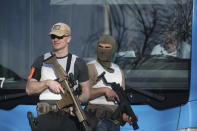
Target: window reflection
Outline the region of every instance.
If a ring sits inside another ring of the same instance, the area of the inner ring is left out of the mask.
[[[5,78],[4,87],[19,88],[25,88],[26,79],[33,61],[36,57],[46,51],[50,50],[50,39],[47,35],[49,27],[54,23],[61,21],[69,24],[72,29],[73,39],[70,45],[71,52],[83,58],[87,61],[94,59],[96,50],[97,41],[99,36],[106,32],[110,33],[116,40],[118,46],[114,61],[122,67],[126,74],[126,77],[129,78],[129,82],[137,82],[137,79],[130,79],[130,77],[141,77],[145,74],[148,73],[147,77],[151,77],[155,72],[148,72],[150,70],[154,70],[161,71],[155,76],[163,78],[162,75],[164,75],[163,71],[171,70],[175,72],[179,71],[183,73],[184,80],[189,78],[189,64],[185,64],[190,62],[192,23],[192,10],[193,0],[144,0],[138,1],[134,0],[124,1],[125,3],[121,0],[101,0],[96,2],[91,0],[86,0],[82,1],[76,0],[71,1],[65,0],[35,0],[25,1],[27,0],[12,1],[11,6],[8,0],[2,0],[0,7],[1,18],[5,18],[0,23],[1,30],[0,31],[0,55],[2,56],[0,60],[0,65],[7,69],[1,69],[0,74],[0,78]],[[171,50],[167,56],[169,47],[174,47],[175,51]],[[141,72],[137,75],[131,76],[137,72],[133,70],[140,70]],[[170,57],[185,59],[188,59],[186,61],[178,60]],[[161,62],[156,63],[158,58]],[[167,29],[170,33],[166,34]],[[15,81],[18,85],[14,85]],[[188,83],[186,87],[190,87]],[[167,43],[170,45],[165,45]]]

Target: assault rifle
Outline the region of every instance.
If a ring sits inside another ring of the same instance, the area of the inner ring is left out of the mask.
[[[139,127],[137,123],[138,120],[137,120],[136,116],[133,111],[131,107],[130,106],[130,96],[128,96],[120,85],[121,84],[118,84],[114,82],[111,83],[107,82],[107,81],[104,75],[105,75],[105,72],[102,73],[102,74],[98,76],[97,81],[102,80],[104,84],[111,86],[111,87],[117,94],[120,100],[120,101],[115,100],[118,104],[119,105],[112,118],[113,120],[114,118],[114,120],[118,118],[120,114],[126,113],[130,118],[131,116],[131,120],[132,124],[134,130],[139,129]]]
[[[56,103],[59,109],[61,109],[65,107],[73,106],[74,110],[74,112],[76,115],[79,121],[83,126],[85,131],[91,131],[91,128],[88,126],[87,119],[82,109],[78,99],[76,95],[75,94],[73,87],[72,89],[74,83],[70,82],[74,80],[68,80],[71,79],[69,78],[74,79],[72,74],[68,77],[67,73],[64,70],[60,64],[58,63],[55,54],[44,61],[45,64],[53,64],[58,77],[58,82],[60,83],[64,90],[64,95],[63,95],[61,100],[57,101],[57,103]]]

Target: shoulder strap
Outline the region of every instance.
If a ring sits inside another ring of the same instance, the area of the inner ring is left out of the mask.
[[[90,85],[93,86],[97,83],[97,79],[98,75],[97,68],[96,70],[95,64],[88,64],[88,68],[90,83]]]
[[[66,72],[68,73],[70,69],[71,62],[72,58],[72,53],[71,55],[69,52],[67,61]]]

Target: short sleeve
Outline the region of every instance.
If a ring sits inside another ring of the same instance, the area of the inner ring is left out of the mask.
[[[39,81],[41,77],[41,69],[43,62],[44,58],[43,54],[42,56],[37,57],[31,67],[32,68],[36,69],[35,70],[33,74],[32,73],[32,78],[33,78]]]
[[[82,82],[88,81],[89,80],[88,69],[87,65],[83,59],[79,58],[77,58],[75,62],[74,69],[74,73],[75,79],[79,81],[79,83]]]

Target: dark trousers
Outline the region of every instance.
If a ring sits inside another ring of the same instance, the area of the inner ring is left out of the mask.
[[[59,112],[50,112],[46,114],[38,116],[38,118],[36,120],[35,127],[35,131],[80,131],[80,126],[78,121],[76,117],[70,116],[69,114],[62,111],[57,111]]]
[[[92,131],[120,131],[120,125],[118,124],[114,124],[112,121],[103,119],[104,120],[99,120],[99,121],[96,126],[96,128]]]

